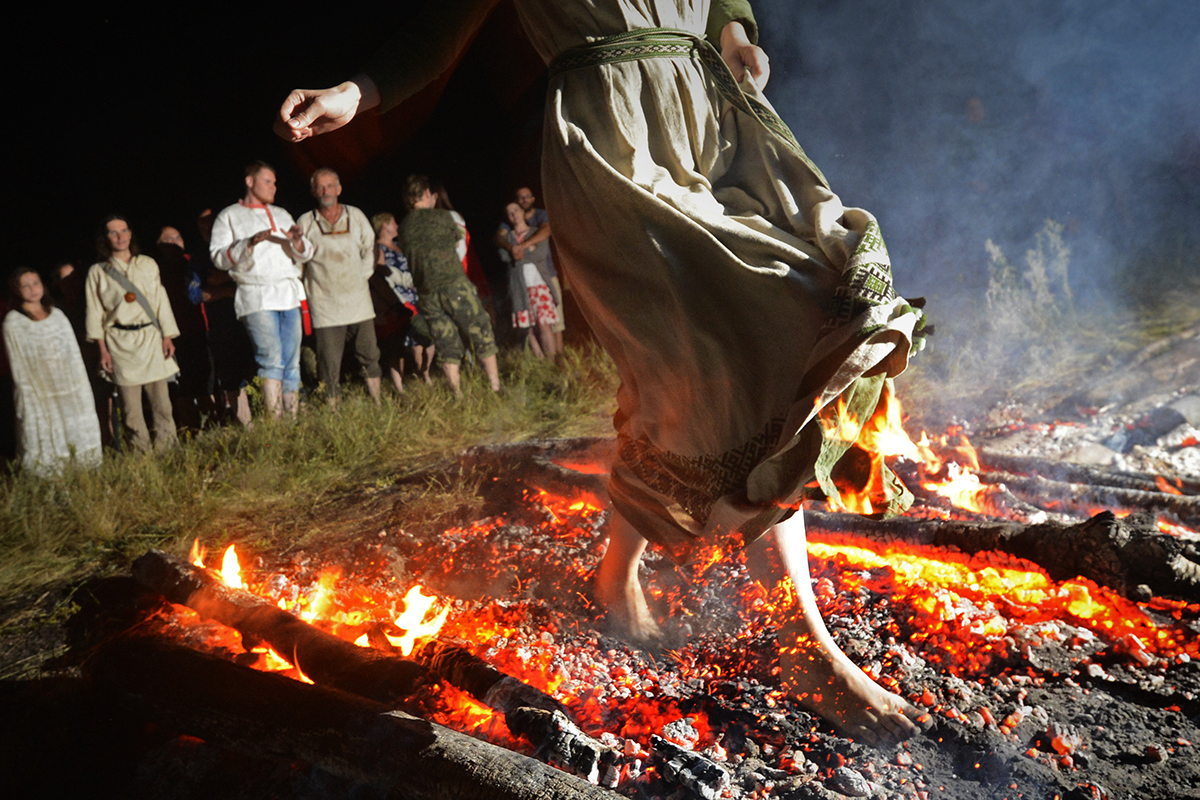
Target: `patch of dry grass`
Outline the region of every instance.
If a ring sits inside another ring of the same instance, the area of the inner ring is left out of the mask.
[[[560,367],[551,366],[519,351],[502,357],[503,395],[493,395],[478,375],[464,375],[464,399],[457,403],[440,381],[432,387],[410,382],[403,398],[389,392],[379,407],[351,388],[337,411],[314,400],[295,421],[259,421],[251,431],[229,428],[207,430],[167,453],[144,455],[108,453],[102,466],[94,471],[71,469],[51,481],[16,472],[0,482],[0,604],[44,591],[45,587],[125,568],[131,559],[153,546],[182,552],[194,536],[213,543],[246,536],[277,549],[319,543],[323,534],[316,521],[322,508],[348,495],[369,501],[371,493],[393,486],[398,478],[451,459],[472,444],[552,436],[598,435],[610,432],[616,382],[613,363],[596,347],[567,349]],[[473,501],[473,487],[432,485],[409,489],[405,506],[409,513],[434,513]]]

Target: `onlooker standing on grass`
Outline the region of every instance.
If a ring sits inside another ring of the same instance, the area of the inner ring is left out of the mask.
[[[348,341],[354,341],[355,355],[364,372],[369,393],[377,402],[380,397],[380,353],[375,334],[374,313],[368,282],[375,270],[375,236],[370,222],[358,208],[340,203],[341,186],[339,176],[332,169],[320,168],[311,175],[310,186],[318,207],[301,215],[298,224],[315,249],[304,269],[304,285],[308,300],[316,342],[318,374],[331,404],[335,406],[340,395],[340,381],[343,353]]]
[[[465,237],[449,211],[435,208],[436,199],[425,176],[411,176],[406,180],[404,196],[409,212],[400,224],[398,241],[411,269],[419,297],[419,312],[426,317],[438,355],[438,359],[455,394],[460,396],[460,364],[465,352],[464,340],[470,342],[494,392],[500,390],[495,340],[491,325],[473,285],[465,275],[457,250],[457,243]]]
[[[311,259],[313,247],[287,211],[273,204],[276,192],[276,174],[266,162],[256,161],[245,170],[246,195],[242,200],[222,210],[215,221],[210,242],[210,252],[214,266],[229,272],[237,286],[234,304],[236,315],[244,324],[252,340],[268,413],[280,417],[285,410],[294,415],[298,408],[300,377],[300,344],[303,327],[300,304],[305,297],[299,264]]]
[[[528,251],[538,247],[545,243],[546,250],[545,267],[549,276],[548,280],[556,302],[557,321],[550,325],[554,338],[554,352],[561,352],[565,325],[565,317],[562,301],[562,291],[550,245],[552,234],[548,215],[545,209],[535,207],[535,197],[530,187],[519,187],[514,195],[514,200],[521,210],[526,222],[532,232],[526,239],[514,244],[508,235],[512,228],[509,222],[502,222],[496,234],[496,244],[510,256],[514,262],[520,262],[526,255]]]
[[[90,268],[86,282],[87,336],[99,346],[101,369],[110,374],[118,388],[126,425],[131,430],[134,449],[145,452],[150,449],[150,436],[142,410],[143,390],[149,399],[154,419],[155,445],[162,448],[176,443],[176,430],[166,381],[179,373],[173,339],[180,334],[174,316],[161,282],[157,263],[151,258],[140,254],[126,219],[120,215],[109,215],[96,244],[101,261]]]
[[[88,377],[73,330],[65,314],[54,306],[37,271],[22,267],[13,272],[8,281],[11,310],[4,318],[3,328],[5,345],[11,367],[17,436],[17,453],[25,469],[43,476],[56,474],[73,457],[81,466],[97,466],[101,460],[101,434]]]
[[[413,351],[414,369],[419,379],[428,384],[432,382],[429,373],[435,351],[425,317],[418,312],[419,298],[405,257],[395,243],[399,227],[393,214],[381,211],[372,218],[377,250],[376,273],[369,282],[374,305],[376,334],[381,353],[381,365],[387,368],[397,392],[403,393],[404,356],[409,349]]]
[[[513,326],[526,331],[526,339],[536,355],[555,361],[558,355],[557,342],[552,328],[558,322],[561,303],[555,293],[556,283],[551,283],[549,243],[544,240],[529,248],[525,248],[522,256],[509,261],[509,284]],[[514,250],[534,234],[534,229],[529,226],[519,205],[514,202],[505,207],[510,227],[506,237]],[[507,256],[509,251],[501,250],[501,256]]]
[[[209,351],[207,336],[207,323],[201,302],[200,279],[185,248],[184,240],[179,230],[171,226],[166,226],[161,229],[155,245],[155,258],[160,268],[160,278],[180,330],[181,340],[177,345],[175,357],[180,366],[179,380],[172,397],[177,424],[186,429],[199,430],[203,416],[213,417],[215,409],[212,360]]]
[[[192,261],[202,278],[201,297],[208,326],[209,349],[212,356],[216,384],[219,388],[219,405],[224,415],[234,418],[243,426],[251,425],[251,413],[246,387],[255,374],[254,346],[244,326],[238,321],[234,306],[237,286],[227,272],[213,268],[209,249],[215,217],[211,209],[204,209],[197,217],[197,228],[203,241],[203,247],[192,252]]]

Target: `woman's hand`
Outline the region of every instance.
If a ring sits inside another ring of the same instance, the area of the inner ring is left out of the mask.
[[[337,86],[322,90],[312,90],[298,89],[291,92],[280,107],[279,116],[274,125],[275,132],[286,140],[295,142],[340,128],[352,120],[359,109],[364,93],[355,81],[347,81]]]
[[[750,42],[741,22],[735,20],[727,24],[721,33],[720,40],[722,58],[729,67],[735,79],[740,83],[743,79],[747,71],[760,90],[766,87],[770,74],[769,59],[763,50]]]

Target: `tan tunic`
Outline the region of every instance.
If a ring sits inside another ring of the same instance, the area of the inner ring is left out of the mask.
[[[162,326],[162,333],[153,324],[138,300],[127,301],[125,289],[105,272],[103,263],[94,264],[89,271],[86,284],[87,338],[94,341],[103,340],[112,356],[115,384],[123,386],[138,386],[169,378],[180,371],[174,358],[164,358],[162,348],[163,337],[178,337],[180,332],[161,282],[157,263],[148,256],[136,255],[126,264],[115,258],[109,260],[144,294]],[[116,325],[143,326],[137,330],[120,330]]]
[[[316,210],[301,214],[298,224],[315,249],[312,258],[303,265],[303,281],[314,328],[348,325],[375,318],[368,282],[374,270],[375,252],[375,236],[370,222],[358,208],[342,204],[342,213],[334,223],[330,223]]]

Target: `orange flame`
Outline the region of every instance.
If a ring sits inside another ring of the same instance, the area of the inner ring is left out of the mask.
[[[1175,495],[1181,495],[1184,493],[1176,486],[1174,486],[1164,477],[1160,475],[1155,477],[1155,483],[1158,489],[1162,492]],[[1177,480],[1177,484],[1181,482]]]
[[[445,607],[429,621],[424,620],[437,599],[436,596],[427,596],[422,593],[422,587],[418,585],[412,587],[404,597],[405,611],[395,619],[395,625],[405,632],[403,636],[395,637],[385,634],[392,645],[398,647],[403,655],[409,655],[418,639],[431,638],[440,630],[449,613],[449,606]]]
[[[234,545],[230,545],[224,554],[221,571],[221,575],[225,583],[232,588],[245,588],[242,578],[240,567]]]
[[[980,513],[987,513],[983,501],[988,488],[980,482],[977,476],[956,462],[949,462],[948,467],[948,479],[942,482],[928,481],[921,483],[925,488],[947,498],[955,506]]]
[[[188,558],[189,562],[198,567],[205,568],[204,560],[207,555],[207,547],[201,545],[198,538],[195,538],[192,545]]]

